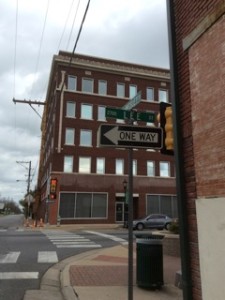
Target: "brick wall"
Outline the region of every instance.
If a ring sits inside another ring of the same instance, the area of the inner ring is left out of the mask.
[[[215,132],[219,125],[222,121],[214,109],[212,104],[213,102],[211,98],[215,91],[211,84],[206,91],[203,87],[201,90],[201,95],[196,95],[201,81],[204,77],[204,88],[207,80],[212,80],[209,76],[208,70],[212,70],[213,81],[218,74],[213,67],[215,62],[211,59],[209,64],[204,66],[204,74],[202,70],[200,81],[195,78],[196,62],[198,65],[198,70],[202,67],[200,61],[203,54],[207,63],[207,57],[216,46],[212,40],[209,49],[206,39],[204,46],[203,45],[197,50],[195,45],[194,50],[183,50],[183,39],[189,35],[203,19],[219,9],[224,5],[224,1],[214,0],[191,1],[177,0],[173,1],[176,29],[177,67],[179,99],[180,111],[179,111],[181,123],[181,132],[183,160],[182,171],[184,175],[185,183],[184,192],[186,198],[181,200],[186,202],[186,211],[188,218],[189,246],[191,261],[190,265],[192,276],[192,295],[194,300],[198,300],[202,299],[199,259],[198,240],[197,223],[195,201],[198,195],[208,195],[216,193],[221,193],[223,187],[222,183],[218,178],[218,174],[223,167],[220,160],[224,158],[221,152],[217,158],[217,153],[216,146],[214,147],[215,151],[209,158],[207,153],[211,144],[220,146],[220,136],[221,132]],[[219,85],[216,84],[217,93],[217,97],[215,105],[217,111],[221,111],[221,107],[224,97],[221,98],[222,91],[219,91]],[[211,189],[207,179],[211,169],[209,167],[204,174],[204,162],[207,163],[209,159],[214,166],[210,176],[212,185]],[[191,76],[191,85],[196,85],[196,89],[191,94],[190,78]],[[221,33],[221,39],[224,35],[224,29],[220,28],[221,32],[217,32],[217,38]],[[189,70],[189,53],[192,51],[191,66]],[[224,76],[219,73],[218,81],[223,81]],[[199,131],[201,127],[205,127],[204,131]],[[194,140],[192,134],[192,130],[194,134]],[[196,155],[196,159],[194,161],[194,155]],[[208,102],[204,100],[207,98]]]

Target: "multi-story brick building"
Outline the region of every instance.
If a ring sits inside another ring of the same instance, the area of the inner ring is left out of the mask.
[[[169,70],[81,55],[62,52],[53,58],[42,124],[42,142],[40,154],[40,164],[38,185],[40,190],[40,207],[42,216],[44,216],[47,201],[48,220],[51,224],[55,224],[59,215],[62,223],[106,223],[123,222],[126,215],[126,211],[124,182],[128,181],[128,150],[123,148],[102,148],[97,145],[97,132],[101,124],[125,124],[127,120],[111,119],[106,119],[105,114],[106,107],[113,107],[122,108],[137,92],[142,91],[142,97],[140,103],[134,108],[140,111],[159,112],[159,101],[169,102],[170,78]],[[159,150],[151,149],[133,149],[133,190],[134,218],[151,213],[165,213],[173,217],[177,217],[177,207],[174,162],[173,156],[162,155]],[[56,198],[48,200],[50,192],[50,181],[53,177],[57,179]],[[132,126],[156,126],[152,123],[138,121]]]
[[[225,19],[225,2],[221,0],[204,0],[200,1],[168,0],[171,49],[171,71],[174,115],[177,140],[176,141],[177,181],[181,231],[181,245],[183,278],[184,282],[183,287],[185,300],[210,300],[214,299],[221,300],[225,299],[225,288],[223,279],[225,275],[225,244],[224,237],[225,219],[224,215],[225,207],[225,150],[225,120],[224,116],[225,102],[225,43],[224,39]]]

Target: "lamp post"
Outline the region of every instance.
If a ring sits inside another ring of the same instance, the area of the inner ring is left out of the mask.
[[[127,224],[128,218],[128,211],[127,196],[127,182],[125,178],[123,182],[124,194],[124,228],[128,227],[128,222]]]

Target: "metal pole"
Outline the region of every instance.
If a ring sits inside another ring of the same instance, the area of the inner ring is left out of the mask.
[[[129,300],[133,300],[133,162],[133,150],[131,147],[129,150],[128,162],[129,166],[129,180],[128,191],[129,195],[128,212],[128,228],[129,234],[128,238],[129,242],[128,257],[128,298]]]

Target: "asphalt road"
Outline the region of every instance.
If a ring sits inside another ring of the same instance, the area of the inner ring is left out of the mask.
[[[35,289],[39,289],[40,280],[49,267],[58,262],[68,257],[96,248],[100,248],[113,246],[117,244],[126,242],[127,236],[127,231],[107,231],[107,233],[95,231],[81,230],[83,231],[66,231],[61,228],[57,229],[43,228],[45,229],[35,229],[23,227],[23,216],[13,215],[0,217],[0,300],[22,300],[26,290]]]

